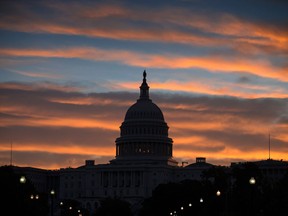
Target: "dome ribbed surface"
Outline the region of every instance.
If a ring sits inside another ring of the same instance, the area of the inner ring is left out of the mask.
[[[139,100],[129,108],[126,113],[125,117],[125,121],[129,120],[142,119],[155,119],[164,121],[164,117],[162,112],[159,107],[150,100]]]

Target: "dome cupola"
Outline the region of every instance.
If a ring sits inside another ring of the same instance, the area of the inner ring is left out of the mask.
[[[127,121],[135,119],[156,119],[164,121],[163,113],[162,112],[158,106],[152,102],[152,101],[149,97],[149,87],[146,80],[147,75],[145,70],[143,73],[143,81],[140,87],[140,96],[136,103],[131,106],[127,111],[125,117],[125,121]]]

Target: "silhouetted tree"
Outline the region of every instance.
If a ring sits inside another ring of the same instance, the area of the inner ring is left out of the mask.
[[[179,183],[175,183],[161,184],[154,190],[151,198],[147,199],[143,202],[143,207],[140,212],[140,216],[165,216],[169,215],[175,211],[177,212],[177,215],[211,215],[215,210],[214,197],[216,196],[214,192],[213,185],[210,181],[202,182],[194,180],[186,180]],[[199,202],[201,198],[203,202]],[[191,204],[192,206],[188,205]],[[183,207],[183,209],[180,208]]]
[[[83,208],[81,203],[78,201],[70,199],[66,199],[61,201],[60,210],[61,212],[61,216],[79,216],[80,213],[83,216],[88,216],[90,214],[87,209]]]
[[[48,213],[49,207],[48,209],[47,195],[37,192],[31,183],[28,178],[25,183],[20,184],[20,179],[21,175],[14,173],[12,167],[8,166],[0,167],[0,180],[1,202],[1,212],[6,212],[7,215],[18,215],[41,216],[46,216]],[[31,199],[31,195],[33,195],[33,199]],[[36,200],[36,195],[38,196]]]
[[[231,214],[238,215],[254,215],[258,212],[263,201],[261,193],[261,190],[263,182],[263,177],[260,170],[255,163],[248,162],[233,168],[232,169],[233,185],[231,193],[231,201],[229,203]],[[250,184],[249,181],[252,177],[256,180],[256,184]]]
[[[286,174],[283,178],[278,181],[273,183],[274,184],[269,184],[262,190],[264,190],[264,194],[265,200],[264,199],[263,211],[265,216],[272,215],[280,215],[284,213],[284,212],[288,212],[288,207],[287,203],[288,199],[288,172],[286,172]]]
[[[100,206],[97,210],[96,213],[97,216],[120,216],[118,215],[132,216],[130,205],[128,202],[115,198],[108,198],[101,201]]]

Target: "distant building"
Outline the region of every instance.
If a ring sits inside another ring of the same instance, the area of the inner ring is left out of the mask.
[[[263,160],[251,162],[248,163],[253,163],[257,166],[261,173],[264,179],[271,183],[276,182],[281,179],[287,174],[288,170],[288,162],[286,161],[280,160],[266,159],[268,160]],[[231,167],[236,167],[236,166],[240,167],[243,166],[243,165],[248,162],[240,162],[236,163],[231,163]]]
[[[23,167],[11,166],[11,167],[16,174],[22,175],[26,177],[34,186],[37,191],[41,193],[48,193],[52,190],[60,191],[59,190],[60,185],[59,178],[59,170],[46,170],[37,168],[27,167]]]

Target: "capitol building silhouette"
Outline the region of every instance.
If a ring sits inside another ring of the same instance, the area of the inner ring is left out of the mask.
[[[196,163],[185,166],[178,166],[178,162],[173,157],[173,141],[169,136],[168,132],[169,128],[165,121],[164,116],[161,110],[151,99],[149,95],[149,86],[146,79],[147,75],[144,70],[142,83],[140,87],[140,95],[136,102],[127,111],[123,122],[120,127],[120,137],[116,138],[116,154],[115,159],[111,160],[108,164],[95,164],[94,160],[86,160],[85,165],[77,168],[70,168],[60,169],[60,178],[59,193],[60,199],[75,199],[80,201],[89,209],[99,205],[100,200],[107,197],[116,197],[127,201],[133,205],[140,204],[143,199],[150,197],[154,189],[160,184],[172,182],[179,182],[185,179],[193,179],[200,180],[202,171],[213,166],[212,164],[206,163],[205,158],[201,157],[196,159]]]
[[[133,209],[139,209],[143,200],[152,196],[153,190],[161,184],[172,183],[178,183],[184,180],[201,180],[203,171],[217,166],[206,162],[206,157],[197,157],[195,162],[188,165],[180,164],[173,158],[173,140],[169,136],[169,128],[166,122],[162,111],[152,100],[149,95],[149,86],[147,80],[147,74],[144,70],[142,83],[140,86],[140,95],[136,102],[129,107],[120,128],[120,136],[115,140],[116,146],[116,157],[106,164],[95,164],[95,160],[86,160],[84,165],[76,168],[62,168],[58,170],[46,170],[29,167],[21,167],[13,166],[13,170],[17,173],[24,174],[34,185],[37,190],[41,192],[46,192],[52,189],[55,191],[55,203],[59,203],[63,200],[76,200],[85,208],[92,212],[101,205],[101,201],[109,197],[123,200],[129,202]],[[263,174],[271,179],[280,178],[285,174],[288,167],[288,163],[283,161],[277,161],[270,159],[256,162]],[[234,163],[230,167],[239,165]],[[57,215],[56,209],[54,214]]]

